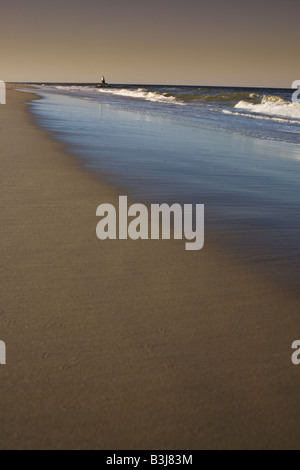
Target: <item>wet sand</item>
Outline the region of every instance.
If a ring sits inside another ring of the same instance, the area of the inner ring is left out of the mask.
[[[300,369],[291,363],[291,342],[300,338],[299,299],[227,254],[208,237],[204,249],[198,252],[184,250],[184,241],[141,240],[101,241],[96,238],[96,207],[105,201],[118,206],[118,189],[82,169],[76,159],[67,153],[63,145],[51,139],[50,135],[36,126],[25,104],[34,95],[8,90],[7,105],[0,106],[1,224],[1,268],[0,339],[6,342],[8,364],[0,366],[0,393],[1,449],[294,449],[300,447]]]

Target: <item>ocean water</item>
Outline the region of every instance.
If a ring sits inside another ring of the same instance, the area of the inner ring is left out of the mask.
[[[135,200],[150,202],[205,203],[206,237],[213,231],[225,249],[234,248],[244,260],[261,268],[291,289],[299,293],[300,252],[300,104],[291,101],[293,91],[289,89],[267,89],[125,85],[115,85],[109,88],[98,88],[93,85],[75,84],[47,84],[36,89],[44,99],[32,102],[31,109],[41,125],[52,132],[56,138],[68,144],[70,151],[77,155],[85,168],[99,173],[122,188],[122,192]]]

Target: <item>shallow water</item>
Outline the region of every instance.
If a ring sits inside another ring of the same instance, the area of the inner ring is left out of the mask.
[[[205,219],[207,228],[214,228],[221,242],[236,249],[242,258],[259,266],[292,289],[299,291],[300,257],[300,197],[300,167],[299,124],[266,120],[262,125],[261,120],[231,115],[227,121],[225,113],[215,112],[209,117],[210,110],[201,111],[193,109],[186,111],[184,106],[161,102],[155,102],[112,94],[111,101],[109,93],[97,93],[96,98],[87,92],[56,89],[42,89],[43,100],[33,101],[30,108],[42,125],[53,132],[56,138],[68,143],[72,152],[80,157],[83,165],[87,168],[105,175],[109,181],[121,185],[132,199],[150,202],[189,202],[205,204]],[[255,137],[254,121],[260,130]]]

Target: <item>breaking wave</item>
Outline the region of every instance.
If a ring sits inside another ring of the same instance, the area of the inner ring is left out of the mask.
[[[246,110],[255,113],[262,114],[270,116],[276,116],[280,118],[288,118],[289,122],[292,118],[292,120],[300,121],[300,104],[290,102],[278,96],[269,95],[269,96],[264,95],[259,103],[253,103],[246,101],[242,100],[238,102],[235,106],[236,109]]]
[[[165,102],[172,103],[176,102],[176,97],[169,93],[161,93],[154,91],[150,91],[146,89],[142,88],[138,88],[137,90],[123,89],[100,88],[97,90],[101,93],[108,93],[120,96],[142,99],[155,102]]]
[[[155,102],[164,102],[183,105],[186,104],[195,104],[218,103],[226,105],[233,106],[241,100],[248,100],[254,103],[259,102],[259,95],[255,93],[243,92],[216,93],[208,94],[203,89],[199,88],[197,92],[176,94],[176,93],[154,91],[144,88],[139,88],[135,90],[123,88],[124,89],[110,88],[101,88],[97,90],[101,93],[108,93],[120,96],[142,99]]]

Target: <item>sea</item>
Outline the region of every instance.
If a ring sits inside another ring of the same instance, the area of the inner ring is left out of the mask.
[[[300,103],[295,101],[300,101],[300,94],[291,89],[154,85],[127,85],[117,84],[99,88],[97,84],[35,83],[36,91],[43,99],[30,102],[30,109],[39,125],[51,132],[54,138],[64,142],[85,169],[96,173],[119,188],[119,193],[130,197],[132,201],[151,203],[189,203],[205,205],[206,242],[215,241],[223,251],[231,251],[251,269],[257,268],[284,288],[300,293]],[[108,201],[96,201],[100,204]]]

